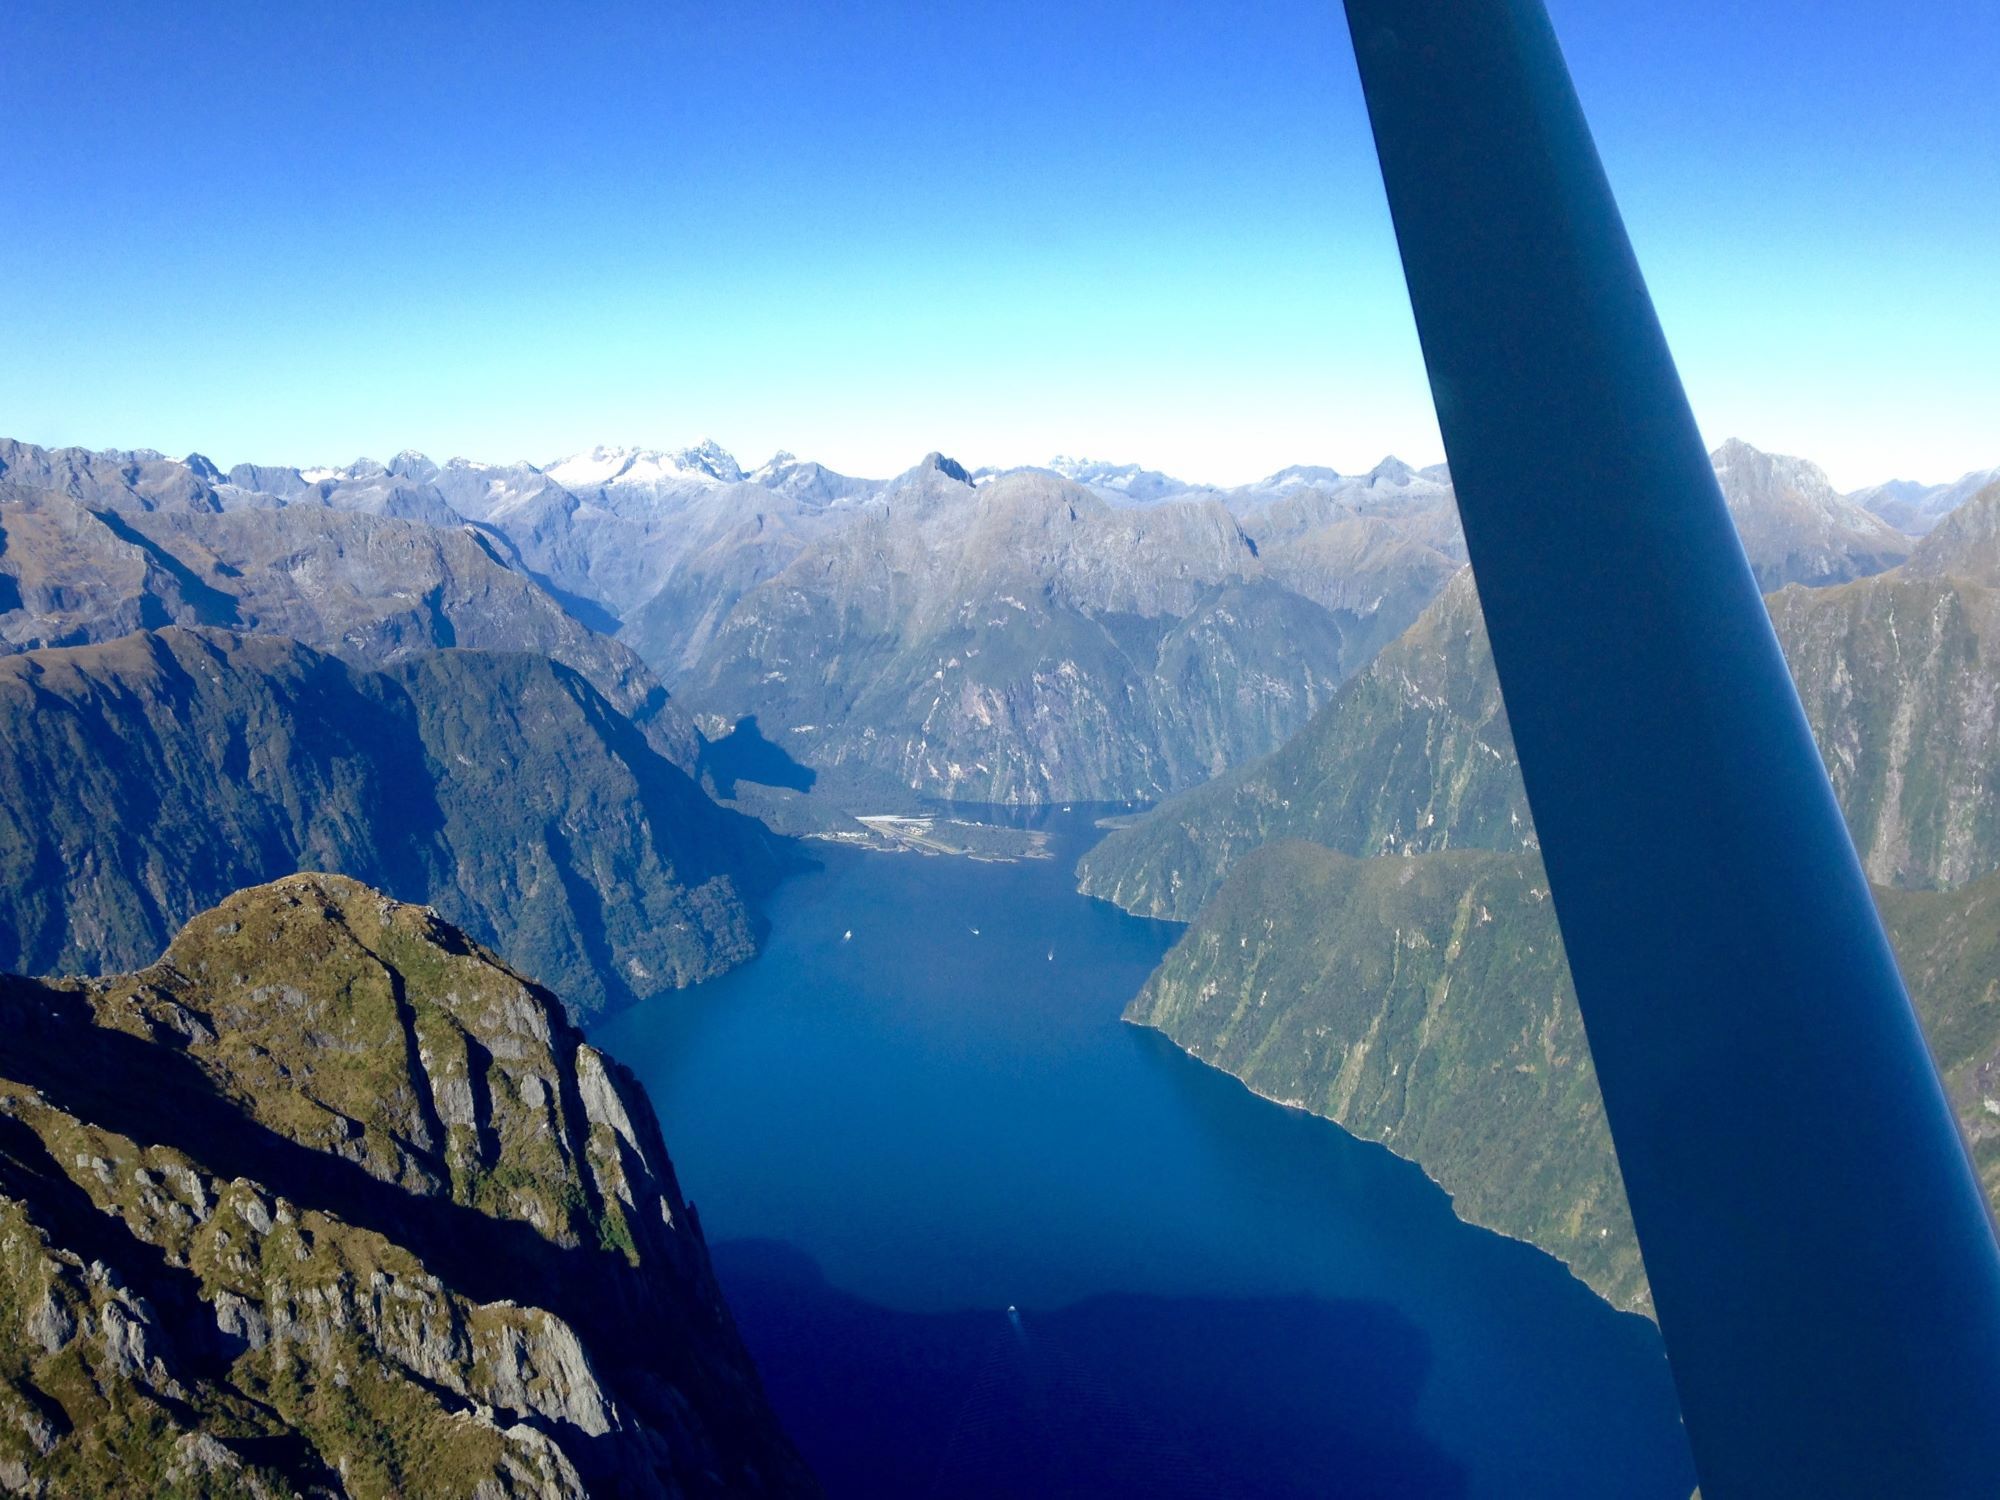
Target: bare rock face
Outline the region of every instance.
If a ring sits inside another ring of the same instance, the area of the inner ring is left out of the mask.
[[[1766,453],[1733,438],[1710,455],[1724,495],[1761,589],[1770,592],[1790,582],[1816,586],[1872,575],[1905,561],[1911,551],[1910,539],[1855,500],[1838,494],[1822,470],[1806,460]]]
[[[119,979],[57,983],[5,980],[0,1008],[11,1043],[0,1063],[0,1474],[16,1492],[50,1495],[189,1492],[288,1495],[809,1495],[816,1487],[774,1422],[709,1271],[706,1249],[642,1091],[623,1069],[584,1042],[556,1000],[434,915],[337,876],[298,876],[235,895],[190,923],[156,965]]]

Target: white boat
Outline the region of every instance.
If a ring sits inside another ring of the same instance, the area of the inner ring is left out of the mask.
[[[851,941],[853,934],[853,930],[849,929],[843,932],[842,939],[843,942]]]

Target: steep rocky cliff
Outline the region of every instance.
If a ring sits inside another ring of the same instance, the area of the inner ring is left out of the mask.
[[[0,1057],[0,1484],[33,1496],[280,1495],[368,1496],[809,1495],[815,1487],[775,1423],[715,1286],[693,1210],[682,1198],[644,1093],[620,1066],[583,1042],[555,1000],[437,918],[337,876],[300,876],[237,894],[189,924],[158,963],[129,976],[96,981],[0,983],[7,1047]]]
[[[27,972],[100,972],[150,960],[182,922],[237,887],[301,870],[340,871],[439,907],[527,972],[560,987],[582,1014],[696,981],[746,958],[755,948],[751,899],[776,875],[774,846],[752,822],[718,808],[578,673],[538,655],[461,650],[431,651],[370,673],[283,638],[170,627],[106,643],[0,657],[0,966]]]

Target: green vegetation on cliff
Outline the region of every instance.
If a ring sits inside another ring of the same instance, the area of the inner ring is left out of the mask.
[[[583,1043],[556,1000],[434,916],[336,876],[300,876],[239,894],[192,922],[157,964],[121,979],[0,984],[0,1016],[11,1042],[0,1062],[0,1485],[52,1497],[195,1495],[507,1496],[812,1494],[814,1486],[777,1428],[714,1285],[699,1231],[679,1192],[645,1096],[621,1067]]]
[[[1192,1054],[1234,1074],[1260,1093],[1321,1115],[1418,1163],[1453,1196],[1461,1217],[1537,1244],[1568,1262],[1578,1276],[1620,1307],[1647,1308],[1646,1284],[1544,875],[1536,855],[1467,851],[1360,860],[1300,841],[1274,843],[1242,860],[1127,1010],[1127,1019],[1155,1027]],[[1950,892],[1880,891],[1883,913],[1989,1193],[2000,1203],[2000,875]]]
[[[1128,1008],[1127,1018],[1157,1028],[1195,1056],[1235,1074],[1261,1094],[1320,1114],[1417,1162],[1451,1194],[1462,1217],[1537,1243],[1568,1261],[1580,1277],[1622,1306],[1644,1305],[1644,1277],[1545,881],[1536,856],[1470,851],[1360,860],[1301,841],[1269,845],[1242,861]]]

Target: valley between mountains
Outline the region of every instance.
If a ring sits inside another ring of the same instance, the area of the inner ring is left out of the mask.
[[[1444,468],[1293,469],[1225,490],[1134,467],[1071,461],[998,473],[932,453],[892,480],[861,480],[785,454],[748,471],[723,449],[602,448],[541,466],[399,456],[320,469],[0,443],[0,961],[7,1050],[0,1062],[0,1487],[24,1494],[817,1494],[734,1326],[643,1088],[577,1028],[718,976],[756,957],[773,894],[835,841],[935,858],[1035,858],[1047,843],[971,810],[1111,803],[1128,811],[1076,869],[1084,893],[1186,929],[1125,1012],[1199,1059],[1418,1163],[1469,1221],[1535,1243],[1620,1309],[1648,1299]],[[1989,1194],[2000,1186],[2000,471],[1841,495],[1812,464],[1727,442],[1713,461]]]

